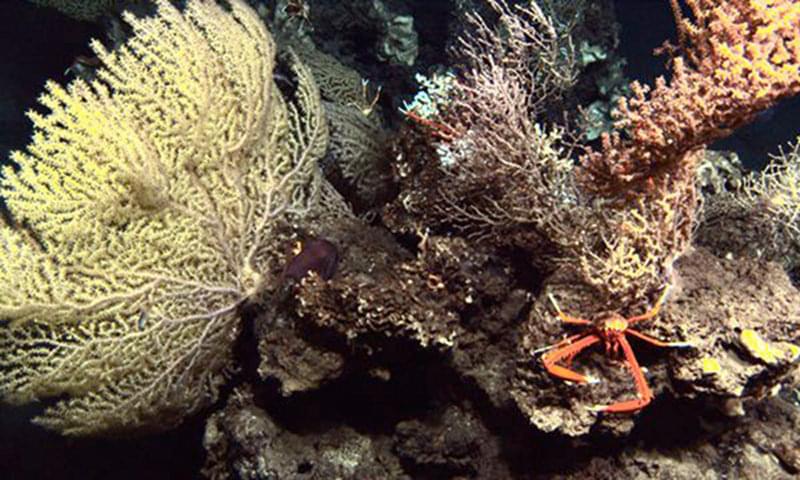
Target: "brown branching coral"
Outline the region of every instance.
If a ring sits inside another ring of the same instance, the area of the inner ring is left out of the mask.
[[[662,288],[666,282],[672,281],[672,266],[675,260],[689,249],[696,224],[695,213],[700,204],[700,198],[689,172],[681,172],[682,177],[668,179],[668,186],[658,191],[660,196],[640,196],[629,199],[628,203],[623,206],[603,200],[594,200],[596,209],[591,221],[583,224],[587,227],[576,235],[579,240],[571,249],[569,260],[580,274],[581,282],[593,286],[599,304],[624,305],[640,302]]]
[[[694,20],[679,18],[680,49],[669,46],[665,49],[676,55],[671,58],[671,79],[659,78],[652,89],[637,82],[632,83],[633,97],[620,103],[617,127],[625,130],[625,136],[618,134],[604,136],[601,151],[591,151],[584,157],[581,172],[582,186],[588,191],[605,196],[623,195],[648,188],[647,183],[675,175],[680,170],[690,170],[697,163],[692,152],[728,135],[735,129],[751,121],[756,114],[782,99],[800,93],[800,4],[786,0],[758,2],[735,0],[723,2],[708,0],[688,0]],[[672,0],[673,8],[679,12],[677,0]]]
[[[439,125],[446,138],[433,146],[438,165],[420,157],[427,154],[415,149],[400,152],[398,172],[401,182],[407,178],[415,184],[404,190],[389,212],[396,219],[403,214],[423,218],[423,224],[408,229],[456,229],[472,239],[491,244],[524,245],[531,248],[549,238],[567,241],[570,219],[567,210],[577,208],[572,190],[570,150],[574,143],[566,131],[556,126],[548,127],[537,123],[537,117],[573,84],[577,71],[568,26],[557,26],[536,3],[513,9],[500,0],[488,3],[500,15],[496,29],[479,16],[469,15],[472,33],[461,39],[457,55],[470,67],[457,82],[451,98],[440,118],[432,119],[432,125]],[[416,178],[409,178],[412,170]]]
[[[663,49],[671,53],[671,79],[658,78],[653,89],[635,82],[631,86],[633,97],[622,101],[616,114],[618,127],[624,131],[603,136],[601,150],[590,150],[582,157],[582,165],[577,173],[582,191],[610,202],[609,207],[623,217],[618,227],[602,234],[603,242],[627,241],[638,245],[623,256],[629,264],[651,263],[654,269],[642,276],[632,276],[626,288],[608,291],[616,297],[635,298],[652,291],[668,278],[672,264],[691,244],[700,200],[695,189],[695,169],[709,143],[724,137],[779,100],[800,92],[800,7],[795,2],[779,1],[762,3],[737,0],[722,3],[695,0],[688,2],[694,20],[680,18],[678,2],[671,3],[678,17],[680,49],[667,45]],[[615,271],[619,256],[613,248],[600,248],[597,269],[584,269],[584,278],[602,278],[604,271]],[[626,229],[631,218],[647,218],[648,232]],[[590,245],[586,253],[577,253],[580,258],[596,257]]]

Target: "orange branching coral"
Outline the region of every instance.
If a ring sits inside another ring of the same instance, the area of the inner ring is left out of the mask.
[[[668,81],[660,77],[652,89],[636,82],[632,84],[633,97],[620,103],[617,126],[625,130],[627,137],[617,134],[604,136],[600,151],[589,151],[584,158],[581,173],[583,186],[587,191],[609,197],[640,191],[673,176],[675,171],[691,172],[694,163],[687,154],[727,135],[779,100],[800,92],[800,2],[789,0],[685,0],[695,20],[682,18],[677,0],[670,0],[678,21],[680,54],[671,59],[672,78]],[[667,44],[663,50],[673,52],[674,48]]]

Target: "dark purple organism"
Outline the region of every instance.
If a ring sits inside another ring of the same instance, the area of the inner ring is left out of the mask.
[[[298,254],[291,258],[284,268],[281,277],[284,281],[291,279],[295,281],[299,281],[312,271],[316,273],[324,280],[329,280],[335,274],[339,258],[338,249],[332,242],[322,239],[317,238],[307,240],[302,243],[302,249]]]

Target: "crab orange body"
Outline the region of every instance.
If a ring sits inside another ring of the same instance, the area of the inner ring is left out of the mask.
[[[585,332],[572,336],[546,349],[548,351],[542,355],[542,362],[546,370],[552,375],[564,380],[580,383],[597,383],[598,379],[582,375],[559,364],[563,362],[569,362],[581,351],[598,343],[603,343],[608,354],[619,355],[620,351],[632,375],[637,393],[637,398],[594,408],[599,411],[614,413],[626,413],[640,410],[650,403],[653,398],[653,394],[646,380],[627,337],[629,335],[659,347],[685,347],[690,345],[684,342],[665,342],[630,328],[635,324],[655,317],[666,298],[667,290],[664,291],[654,307],[642,315],[626,318],[615,312],[608,313],[598,316],[594,321],[565,315],[556,304],[556,308],[559,318],[566,324],[588,327]]]

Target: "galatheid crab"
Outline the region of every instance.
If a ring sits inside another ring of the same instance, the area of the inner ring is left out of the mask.
[[[665,342],[635,330],[631,326],[654,317],[658,314],[669,293],[669,286],[663,292],[654,306],[645,313],[634,317],[626,318],[616,312],[606,313],[593,320],[588,320],[567,315],[561,311],[554,298],[549,296],[559,317],[566,324],[590,327],[585,332],[571,336],[556,344],[537,351],[546,351],[541,358],[544,367],[552,375],[562,379],[578,383],[598,383],[599,379],[583,375],[559,365],[560,361],[568,363],[581,351],[597,343],[603,342],[607,355],[618,355],[621,348],[626,363],[632,374],[637,392],[637,398],[608,405],[592,407],[592,410],[613,413],[626,413],[639,411],[651,402],[653,395],[626,335],[630,335],[658,347],[687,347],[692,345],[686,342]]]

